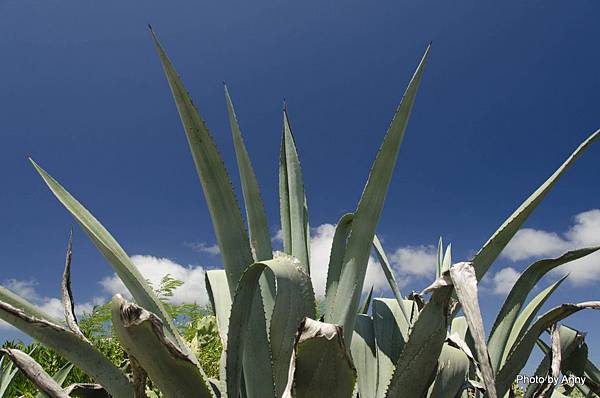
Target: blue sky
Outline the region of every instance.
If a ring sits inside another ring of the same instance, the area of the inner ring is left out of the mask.
[[[379,229],[405,290],[419,290],[431,281],[427,263],[439,236],[453,244],[455,261],[468,259],[527,195],[538,186],[590,132],[600,127],[599,53],[595,51],[600,34],[598,2],[444,2],[440,1],[326,2],[211,2],[174,0],[169,2],[0,1],[0,6],[1,75],[0,106],[0,177],[3,187],[0,197],[0,282],[28,293],[33,300],[50,307],[58,293],[70,218],[48,191],[25,158],[30,155],[85,204],[144,267],[171,270],[187,278],[198,274],[199,267],[218,267],[219,257],[205,250],[215,243],[206,207],[180,123],[145,24],[152,23],[205,119],[238,186],[235,163],[221,84],[227,81],[262,189],[274,237],[278,229],[277,170],[282,100],[286,98],[301,158],[311,217],[317,251],[326,257],[328,233],[340,215],[355,208],[376,151],[408,81],[429,40],[434,45],[400,155]],[[501,305],[501,287],[535,258],[600,240],[600,176],[600,144],[596,144],[578,161],[530,219],[527,233],[494,265],[480,295],[488,323]],[[111,271],[79,229],[75,237],[73,280],[75,298],[81,303],[92,303],[118,290]],[[596,300],[600,279],[600,258],[576,269],[551,302]],[[600,359],[599,313],[580,314],[565,323],[587,330],[593,358]],[[0,339],[15,336],[11,330],[0,328]],[[179,299],[188,300],[196,290],[188,289]]]

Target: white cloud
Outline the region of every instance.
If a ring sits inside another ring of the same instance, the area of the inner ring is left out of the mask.
[[[185,245],[200,253],[206,253],[212,255],[219,255],[220,253],[219,245],[215,244],[210,245],[205,242],[197,242],[195,243],[185,243]]]
[[[25,280],[9,279],[3,283],[3,286],[8,289],[22,297],[30,301],[38,300],[39,296],[34,288],[38,285],[38,282],[34,280]]]
[[[569,243],[564,240],[557,233],[527,228],[519,231],[503,251],[502,255],[513,261],[517,261],[539,256],[556,256],[568,249]]]
[[[64,312],[61,299],[53,297],[43,297],[37,292],[36,287],[39,283],[34,280],[25,280],[9,279],[3,283],[3,286],[40,308],[44,312],[53,318],[60,320],[64,320]],[[105,303],[106,299],[102,297],[95,297],[90,301],[75,305],[75,313],[77,317],[81,317],[85,313],[92,312],[93,306]],[[0,329],[14,329],[12,325],[0,320]]]
[[[486,284],[491,284],[491,289],[494,294],[501,295],[505,295],[509,293],[512,288],[519,277],[520,277],[520,273],[511,267],[506,267],[497,272],[491,277],[486,277]]]
[[[513,261],[517,261],[534,258],[555,257],[568,250],[592,246],[600,244],[600,209],[594,209],[577,214],[574,218],[574,224],[565,232],[561,234],[552,232],[528,228],[518,231],[501,255]],[[600,281],[600,253],[596,253],[564,265],[555,271],[561,273],[570,273],[569,280],[576,284],[582,284]]]
[[[174,304],[191,303],[196,303],[201,306],[209,303],[204,281],[204,271],[202,267],[187,267],[176,263],[169,259],[156,257],[148,255],[135,255],[130,258],[145,279],[150,281],[155,288],[159,286],[162,278],[168,274],[174,278],[183,281],[183,285],[174,291],[174,295],[171,300]],[[100,282],[107,292],[112,295],[119,293],[127,297],[131,297],[124,285],[117,275],[113,273],[113,276],[103,278]]]
[[[436,257],[437,257],[436,249],[432,245],[428,246],[408,246],[398,248],[395,252],[390,255],[390,260],[395,268],[397,269],[401,277],[434,277],[437,261]]]

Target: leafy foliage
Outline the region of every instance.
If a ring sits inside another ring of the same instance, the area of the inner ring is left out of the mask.
[[[208,307],[201,307],[195,304],[173,304],[168,301],[173,297],[176,289],[183,285],[183,281],[178,280],[167,274],[162,279],[159,286],[155,288],[155,292],[163,303],[187,342],[193,347],[201,366],[205,369],[209,377],[218,378],[219,374],[219,360],[222,350],[215,318],[211,315]],[[118,340],[113,333],[110,310],[110,303],[94,306],[90,313],[84,313],[78,323],[83,333],[98,350],[113,363],[129,372],[129,362],[126,354]],[[53,374],[63,367],[68,361],[51,349],[36,342],[28,344],[21,341],[6,341],[1,348],[14,348],[30,353],[31,357],[41,365],[47,373]],[[6,397],[24,396],[34,398],[38,393],[37,387],[20,372],[17,373],[5,393]],[[93,379],[75,366],[65,381],[64,386],[76,383],[94,383]],[[4,368],[9,365],[9,360],[3,364]]]

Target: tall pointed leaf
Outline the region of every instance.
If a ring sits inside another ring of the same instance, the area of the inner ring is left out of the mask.
[[[287,385],[290,360],[296,333],[301,321],[306,317],[315,318],[314,296],[309,276],[303,272],[297,260],[289,256],[283,255],[274,259],[253,264],[244,274],[241,280],[233,302],[228,333],[226,353],[227,357],[226,372],[227,394],[231,397],[238,397],[241,391],[242,359],[245,358],[244,367],[251,366],[260,370],[259,376],[251,379],[246,378],[246,383],[252,384],[251,388],[262,389],[262,395],[256,395],[262,398],[281,396]],[[270,324],[247,326],[251,319],[252,299],[257,291],[259,278],[266,269],[275,276],[277,288],[275,306]],[[248,334],[255,333],[254,326],[259,327],[270,330],[270,352],[272,356],[272,362],[265,363],[251,354],[256,348],[250,344]]]
[[[560,286],[567,276],[564,277],[544,289],[533,298],[525,307],[518,316],[514,323],[504,347],[504,350],[498,370],[505,362],[507,357],[515,343],[520,339],[527,330],[537,314],[544,304],[553,293]]]
[[[10,358],[23,373],[37,388],[50,398],[71,398],[62,389],[45,371],[39,363],[25,353],[17,349],[13,349],[5,348],[0,351],[8,355]]]
[[[358,390],[361,398],[376,398],[378,381],[377,348],[375,338],[373,320],[369,315],[362,314],[357,316],[355,325],[354,336],[352,340],[351,350],[353,361],[357,371]]]
[[[354,323],[363,285],[371,247],[376,227],[379,221],[390,182],[404,134],[413,105],[429,51],[428,47],[412,79],[396,112],[377,156],[373,164],[370,174],[354,216],[351,235],[348,242],[344,258],[341,277],[335,297],[328,303],[329,307],[326,311],[326,321],[332,323],[343,325],[347,345],[351,341]]]
[[[181,338],[162,302],[158,298],[152,289],[124,250],[103,225],[79,202],[52,177],[36,163],[30,159],[35,168],[55,196],[74,217],[116,273],[138,303],[161,318],[165,325],[167,332],[183,351],[187,350],[193,356]]]
[[[226,342],[229,324],[229,320],[232,302],[227,283],[226,275],[224,270],[207,270],[205,276],[205,283],[210,302],[215,315],[220,337],[224,347],[226,346]]]
[[[63,273],[63,277],[61,282],[62,298],[62,303],[67,324],[71,330],[83,340],[89,342],[80,329],[76,319],[74,302],[71,287],[71,282],[70,278],[71,272],[72,250],[72,244],[73,232],[71,228],[68,244],[65,263],[65,267]]]
[[[374,286],[372,285],[363,303],[360,308],[359,313],[362,314],[367,314],[372,300]]]
[[[498,396],[504,396],[508,391],[513,381],[526,363],[535,344],[541,333],[552,325],[577,312],[584,309],[600,309],[600,302],[596,301],[573,304],[564,304],[548,311],[539,318],[535,322],[517,343],[513,347],[504,365],[497,374],[496,381],[496,385]]]
[[[69,375],[73,368],[73,364],[67,362],[63,367],[58,370],[52,377],[55,382],[60,386],[62,386],[66,379]],[[36,398],[45,398],[43,394],[41,392],[36,395]],[[0,397],[2,396],[1,394]]]
[[[407,322],[410,322],[410,311],[405,304],[404,300],[402,299],[402,295],[399,289],[398,284],[395,278],[393,270],[389,261],[386,255],[382,245],[377,235],[374,235],[373,242],[373,246],[378,260],[381,266],[385,276],[392,291],[398,303],[403,315]],[[404,337],[405,339],[409,336],[405,335]]]
[[[233,297],[238,282],[245,269],[254,262],[249,241],[239,207],[228,175],[224,163],[210,134],[207,127],[196,109],[188,93],[153,31],[151,32],[167,79],[179,113],[202,186],[206,200],[228,280],[231,296]]]
[[[281,218],[284,241],[284,251],[300,260],[306,271],[310,272],[309,255],[308,250],[309,246],[308,216],[303,178],[295,141],[293,136],[286,107],[284,107],[283,114],[282,144],[281,148],[279,174]]]
[[[138,306],[123,299],[119,294],[113,297],[111,306],[112,322],[116,334],[125,351],[136,360],[147,373],[150,378],[167,397],[179,397],[195,396],[201,398],[215,398],[207,377],[200,366],[192,360],[183,352],[164,334],[162,322],[157,316]]]
[[[600,247],[591,247],[567,252],[559,257],[552,259],[546,259],[534,262],[524,271],[512,288],[496,318],[489,337],[488,345],[490,348],[490,356],[494,369],[498,369],[505,352],[506,343],[513,328],[515,322],[528,296],[534,287],[544,275],[556,267],[581,258],[597,251]]]
[[[408,329],[409,325],[405,319],[396,300],[392,299],[388,299],[376,298],[373,303],[373,325],[377,351],[377,366],[378,370],[377,379],[377,390],[376,397],[384,397],[388,385],[405,344],[408,338]]]
[[[224,87],[228,113],[238,166],[245,206],[251,248],[253,249],[254,257],[257,261],[272,259],[272,251],[271,240],[269,232],[269,227],[264,208],[257,179],[255,174],[247,151],[244,142],[232,101],[226,85]]]
[[[62,326],[30,315],[22,310],[0,301],[0,318],[7,322],[68,360],[103,385],[104,385],[114,398],[129,398],[133,396],[133,388],[124,373],[99,351],[69,330]]]
[[[0,398],[4,397],[5,393],[9,386],[19,369],[14,366],[13,362],[8,359],[8,363],[5,367],[4,364],[5,355],[0,358]]]
[[[500,253],[506,246],[522,225],[564,173],[577,159],[600,135],[600,130],[597,130],[581,143],[578,147],[552,175],[534,192],[510,215],[479,251],[472,260],[476,269],[477,279],[480,280]]]
[[[343,262],[347,241],[352,227],[353,213],[347,213],[341,216],[337,224],[333,238],[329,259],[326,286],[326,298],[325,309],[329,308],[329,303],[336,295],[342,270]]]
[[[444,247],[443,242],[443,238],[440,236],[438,243],[437,249],[436,264],[436,279],[440,278],[442,274],[443,258],[444,253],[443,251]]]
[[[452,291],[452,286],[440,286],[434,288],[430,299],[421,312],[414,325],[409,338],[403,349],[386,392],[385,398],[408,397],[422,397],[429,388],[437,365],[437,360],[442,350],[447,333],[448,321],[448,306]]]
[[[462,305],[465,316],[471,336],[472,336],[478,361],[482,372],[488,398],[496,398],[494,374],[490,361],[487,347],[485,341],[485,333],[477,293],[477,281],[474,268],[471,263],[466,262],[462,262],[451,267],[449,272],[458,298]]]

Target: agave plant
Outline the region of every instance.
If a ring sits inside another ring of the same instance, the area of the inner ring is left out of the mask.
[[[77,387],[103,389],[113,397],[145,397],[148,378],[164,397],[362,397],[456,397],[478,394],[492,398],[505,396],[544,331],[581,309],[600,308],[600,302],[565,304],[549,311],[534,321],[535,316],[562,279],[541,292],[525,306],[526,299],[541,277],[553,268],[596,251],[598,247],[582,249],[532,264],[517,281],[498,315],[489,336],[485,335],[477,297],[477,284],[513,236],[562,175],[600,134],[598,130],[579,146],[554,174],[515,210],[469,262],[452,264],[451,250],[440,245],[436,280],[422,293],[405,296],[400,292],[383,248],[375,234],[396,161],[429,52],[428,46],[407,88],[381,145],[356,209],[341,217],[337,225],[329,260],[323,318],[317,320],[311,272],[309,219],[301,166],[287,110],[283,109],[283,124],[279,165],[279,199],[284,251],[274,253],[259,186],[246,149],[230,95],[225,86],[225,96],[242,188],[246,218],[242,216],[226,167],[207,128],[153,31],[154,42],[179,112],[206,199],[223,262],[223,269],[206,272],[206,284],[223,347],[219,379],[208,379],[191,346],[182,338],[167,311],[125,252],[103,225],[37,163],[31,162],[55,196],[75,218],[131,293],[134,303],[118,295],[112,299],[112,320],[115,332],[131,361],[131,374],[127,374],[100,354],[83,336],[74,317],[69,281],[70,263],[68,255],[63,280],[63,299],[66,321],[56,320],[8,290],[0,288],[0,317],[50,347],[94,378],[98,385]],[[374,249],[395,297],[361,300],[369,256]],[[35,381],[48,396],[63,397],[70,393],[56,385],[48,376],[38,371]],[[555,326],[549,356],[553,373],[557,370],[558,340]],[[25,364],[23,368],[36,368],[26,356],[16,353],[15,360]],[[542,394],[552,393],[553,386],[531,386]]]

